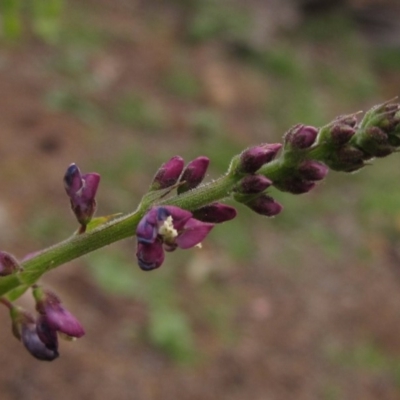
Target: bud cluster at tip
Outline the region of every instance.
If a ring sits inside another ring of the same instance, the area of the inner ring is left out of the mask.
[[[385,157],[393,153],[400,145],[400,117],[399,104],[387,102],[374,107],[365,114],[359,124],[355,115],[342,116],[335,119],[329,124],[321,129],[318,142],[325,150],[324,162],[333,170],[347,172],[354,172],[365,166],[368,161],[376,157]]]

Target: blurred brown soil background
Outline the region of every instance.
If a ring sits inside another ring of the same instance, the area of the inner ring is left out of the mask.
[[[76,229],[62,185],[64,170],[74,161],[85,171],[94,170],[102,174],[98,215],[133,211],[158,166],[176,153],[188,160],[202,153],[211,157],[210,179],[224,172],[232,156],[251,144],[280,141],[284,131],[297,122],[322,125],[340,114],[355,112],[400,94],[400,10],[397,0],[299,1],[193,1],[84,0],[68,1],[57,32],[40,38],[27,23],[23,36],[12,43],[2,39],[0,57],[0,163],[1,167],[0,224],[1,248],[19,257],[66,238]],[[43,285],[54,290],[85,327],[87,336],[73,343],[61,342],[61,357],[50,364],[34,360],[11,335],[7,310],[0,310],[0,400],[104,399],[133,400],[173,399],[332,400],[400,400],[400,196],[398,156],[393,155],[354,175],[329,174],[327,181],[305,196],[275,195],[286,206],[282,216],[272,219],[260,218],[240,207],[238,221],[216,228],[201,250],[171,254],[161,270],[146,274],[137,270],[134,239],[116,244],[53,271],[42,280]],[[29,309],[33,307],[29,292],[18,303]]]

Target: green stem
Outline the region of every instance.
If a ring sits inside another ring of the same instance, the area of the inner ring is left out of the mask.
[[[42,251],[31,258],[21,263],[23,271],[17,274],[4,277],[0,279],[0,297],[14,291],[11,297],[15,300],[18,297],[30,286],[36,282],[43,274],[63,264],[110,244],[135,235],[137,226],[140,220],[151,205],[144,202],[144,205],[134,212],[123,216],[103,225],[96,229],[79,235],[75,235],[57,244]],[[236,180],[226,175],[212,182],[201,186],[189,192],[158,202],[158,204],[166,204],[178,206],[185,209],[193,210],[229,196]],[[21,290],[15,291],[20,286]]]

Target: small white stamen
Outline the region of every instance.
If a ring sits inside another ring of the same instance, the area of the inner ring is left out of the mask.
[[[174,229],[172,216],[168,216],[161,226],[159,228],[158,233],[165,238],[166,241],[171,240],[172,240],[178,236],[178,232],[175,228]]]
[[[202,249],[202,243],[201,242],[197,244],[193,247],[195,247],[201,249]]]

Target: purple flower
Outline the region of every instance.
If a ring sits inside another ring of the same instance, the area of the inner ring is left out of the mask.
[[[12,331],[15,337],[22,342],[31,355],[40,360],[47,361],[51,361],[59,356],[58,349],[58,342],[57,337],[54,332],[47,335],[45,342],[41,340],[37,331],[37,324],[33,316],[29,313],[17,307],[11,306],[10,313],[12,320]]]
[[[182,249],[187,249],[200,244],[214,226],[214,224],[200,221],[192,217],[192,213],[175,206],[161,206],[151,208],[145,215],[139,223],[137,229],[138,246],[136,254],[140,268],[144,270],[151,270],[160,267],[164,259],[164,251],[173,251],[178,247]]]
[[[158,190],[167,188],[172,186],[176,184],[183,170],[184,166],[184,160],[179,156],[175,156],[161,166],[157,172],[150,187],[150,190]]]
[[[41,316],[40,319],[41,327],[45,325],[45,330],[56,331],[60,332],[70,337],[79,338],[85,334],[84,329],[77,319],[67,310],[61,305],[61,302],[55,294],[49,291],[45,291],[36,286],[33,291],[36,302],[36,309]],[[40,329],[39,333],[43,333]],[[43,337],[45,342],[44,335]]]
[[[180,179],[181,184],[178,188],[178,194],[185,192],[192,189],[196,187],[201,183],[205,176],[210,160],[204,156],[200,156],[188,163],[184,170]]]
[[[64,186],[71,203],[71,207],[78,221],[82,226],[86,226],[90,221],[96,210],[96,202],[95,197],[100,180],[100,175],[96,173],[88,173],[82,175],[79,169],[75,164],[71,164],[66,171],[64,178]]]

